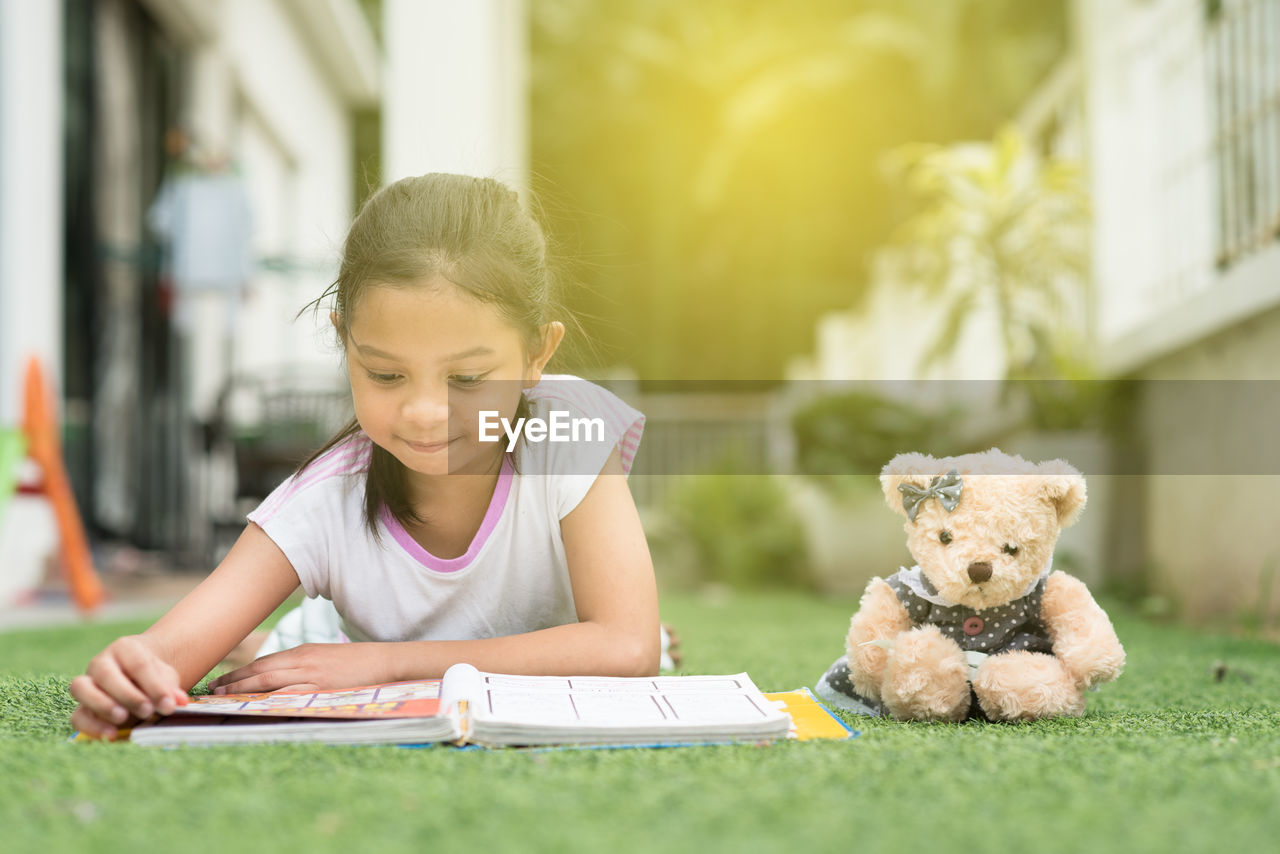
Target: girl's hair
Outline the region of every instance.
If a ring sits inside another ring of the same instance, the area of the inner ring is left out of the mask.
[[[548,259],[546,236],[536,219],[521,207],[517,194],[498,180],[451,174],[434,173],[399,180],[371,196],[356,216],[345,241],[338,277],[323,294],[305,307],[319,311],[330,305],[337,315],[339,336],[345,341],[353,311],[357,311],[368,286],[403,286],[440,276],[482,302],[493,305],[521,336],[528,354],[541,347],[545,325],[555,319],[571,319],[557,300],[555,277]],[[377,517],[384,505],[402,523],[425,521],[412,509],[402,466],[389,452],[374,444],[365,489],[364,515],[367,527],[377,537]],[[300,472],[361,429],[355,418],[298,468]],[[528,403],[522,398],[516,415],[528,416]]]

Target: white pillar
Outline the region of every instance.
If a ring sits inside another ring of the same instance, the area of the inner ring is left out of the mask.
[[[184,114],[181,119],[191,132],[197,156],[210,157],[227,156],[232,152],[236,121],[236,109],[237,85],[231,63],[224,49],[212,39],[193,50]]]
[[[385,0],[383,21],[385,58],[383,117],[383,178],[386,183],[411,175],[429,172],[453,172],[498,178],[520,190],[528,185],[528,28],[525,0]]]
[[[13,426],[20,420],[22,375],[28,356],[39,356],[56,394],[61,387],[63,265],[62,132],[63,87],[62,70],[62,3],[0,0],[0,426]]]

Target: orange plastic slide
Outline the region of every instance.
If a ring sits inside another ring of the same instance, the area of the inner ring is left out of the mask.
[[[38,359],[33,358],[28,361],[25,379],[24,431],[29,455],[40,467],[43,479],[42,490],[52,505],[58,530],[67,580],[73,598],[80,611],[87,613],[97,608],[105,598],[105,592],[94,568],[85,532],[62,457],[58,427],[53,405]]]

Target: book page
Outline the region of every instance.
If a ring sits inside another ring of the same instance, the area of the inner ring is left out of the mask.
[[[525,677],[484,674],[483,694],[471,713],[488,720],[524,724],[537,724],[571,728],[576,726],[621,728],[667,726],[678,728],[683,724],[704,724],[728,725],[763,721],[778,716],[778,710],[767,702],[745,674],[736,676],[633,678],[571,677]]]
[[[180,710],[183,715],[227,715],[342,718],[385,718],[428,717],[436,715],[440,709],[440,680],[417,680],[340,690],[313,692],[281,692],[195,696]]]
[[[472,665],[465,663],[458,663],[449,667],[445,673],[442,681],[440,699],[442,708],[450,712],[455,711],[459,704],[464,701],[474,705],[480,701],[483,693],[483,675]]]

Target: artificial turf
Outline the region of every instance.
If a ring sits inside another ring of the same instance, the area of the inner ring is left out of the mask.
[[[203,850],[426,851],[442,846],[462,851],[1097,851],[1270,851],[1276,846],[1280,787],[1280,650],[1272,643],[1146,623],[1111,609],[1129,657],[1125,675],[1090,696],[1086,717],[1023,725],[919,724],[848,718],[863,734],[849,741],[645,750],[498,751],[306,745],[160,750],[125,744],[69,743],[67,682],[109,639],[146,623],[95,625],[0,634],[0,849],[11,852]],[[688,595],[664,596],[663,615],[682,635],[686,673],[749,672],[764,691],[812,685],[838,651],[854,602],[783,594],[734,594],[716,598]]]

